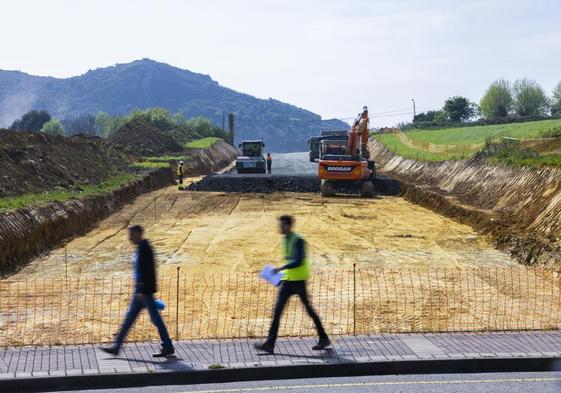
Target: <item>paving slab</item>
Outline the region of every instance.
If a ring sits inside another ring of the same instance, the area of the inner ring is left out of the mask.
[[[256,339],[200,340],[175,342],[176,355],[166,358],[153,358],[152,354],[159,344],[153,342],[127,343],[118,357],[114,357],[103,352],[97,346],[89,345],[8,348],[0,350],[1,380],[0,391],[31,390],[38,387],[43,390],[76,387],[97,387],[96,382],[105,386],[135,386],[144,384],[187,383],[200,383],[207,378],[214,380],[247,380],[279,377],[289,371],[297,377],[328,375],[360,375],[376,373],[441,372],[459,372],[473,370],[539,369],[553,366],[561,351],[561,331],[541,332],[459,333],[425,334],[389,334],[333,337],[333,347],[324,351],[311,351],[315,338],[283,338],[279,340],[273,355],[260,353],[253,348]]]

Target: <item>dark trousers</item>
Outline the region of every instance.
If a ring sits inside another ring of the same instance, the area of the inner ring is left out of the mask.
[[[128,332],[134,323],[142,309],[146,307],[152,322],[157,328],[160,336],[162,347],[165,349],[170,349],[174,347],[168,333],[167,329],[156,306],[153,295],[145,295],[142,301],[137,299],[136,295],[133,295],[133,297],[125,318],[115,341],[115,346],[119,348],[121,347]]]
[[[274,311],[273,319],[266,342],[273,345],[275,344],[278,334],[281,315],[284,308],[287,302],[292,295],[298,295],[300,298],[308,314],[314,322],[320,339],[326,339],[327,335],[323,327],[320,319],[310,303],[308,297],[306,286],[306,281],[283,281],[280,287]]]
[[[182,187],[183,189],[183,177],[182,175],[178,175],[178,182],[180,190]]]
[[[269,174],[271,173],[272,161],[268,160],[267,163],[267,170]]]

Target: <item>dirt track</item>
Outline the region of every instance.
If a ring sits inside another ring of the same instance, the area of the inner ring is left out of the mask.
[[[126,238],[126,227],[132,223],[140,223],[146,227],[148,236],[156,248],[162,274],[174,272],[179,264],[184,272],[209,271],[256,271],[266,263],[279,260],[280,246],[276,218],[283,213],[294,214],[297,219],[296,230],[303,234],[309,243],[309,252],[315,269],[350,268],[355,261],[358,268],[407,266],[414,267],[466,267],[515,265],[514,261],[505,254],[492,248],[486,240],[469,227],[440,216],[427,209],[412,204],[399,197],[385,197],[374,199],[362,199],[351,197],[325,199],[316,194],[232,194],[197,192],[179,192],[173,186],[138,197],[136,201],[104,220],[91,232],[70,242],[67,247],[69,276],[86,275],[104,277],[110,272],[129,274],[132,248]],[[64,248],[59,248],[46,257],[36,259],[16,276],[57,277],[64,275]]]

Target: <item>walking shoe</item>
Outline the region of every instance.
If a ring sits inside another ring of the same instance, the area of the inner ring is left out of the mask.
[[[106,353],[116,356],[119,354],[120,350],[121,349],[115,346],[110,346],[112,347],[99,347],[99,349]]]
[[[312,350],[323,350],[331,346],[331,342],[330,342],[329,338],[321,338],[317,344],[312,347]]]
[[[171,355],[175,353],[175,351],[173,347],[171,348],[162,348],[162,349],[159,353],[155,353],[154,352],[153,357],[159,358],[157,357],[166,357]]]
[[[254,345],[255,349],[262,351],[268,354],[273,354],[274,352],[274,345],[267,343],[265,343],[261,344],[257,343],[255,344]]]

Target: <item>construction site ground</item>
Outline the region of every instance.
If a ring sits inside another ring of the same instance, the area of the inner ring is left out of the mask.
[[[266,263],[281,264],[281,237],[278,232],[278,216],[291,213],[296,219],[295,229],[305,237],[314,275],[309,284],[311,299],[332,334],[388,332],[422,332],[548,329],[559,327],[561,304],[556,272],[523,267],[507,253],[495,249],[489,240],[469,226],[461,224],[397,196],[379,194],[374,198],[361,198],[356,196],[322,197],[317,193],[268,192],[261,193],[183,191],[171,186],[143,195],[102,221],[91,231],[34,260],[2,285],[0,307],[14,312],[6,313],[4,342],[9,345],[93,343],[111,340],[112,333],[117,329],[130,297],[131,259],[134,249],[127,239],[127,226],[141,224],[155,249],[161,278],[159,295],[168,305],[163,316],[172,322],[179,339],[250,337],[261,337],[266,333],[274,300],[274,288],[260,281],[257,274]],[[291,302],[280,334],[286,336],[304,336],[313,334],[313,328],[297,303]],[[144,317],[128,337],[134,341],[152,340],[156,334]],[[188,183],[201,179],[191,178]]]
[[[308,251],[315,270],[339,268],[351,268],[355,262],[358,268],[439,267],[463,267],[504,266],[517,264],[508,255],[493,248],[489,242],[468,226],[460,224],[396,196],[381,196],[369,199],[350,196],[323,198],[317,193],[288,193],[284,192],[263,194],[180,191],[172,186],[142,196],[105,220],[86,235],[70,241],[67,245],[35,260],[19,273],[17,277],[59,277],[67,273],[72,276],[83,275],[104,277],[111,273],[128,273],[130,269],[130,256],[133,250],[127,239],[126,227],[135,222],[145,227],[147,236],[155,247],[162,274],[173,273],[178,265],[185,272],[256,272],[265,264],[279,261],[281,239],[277,231],[277,218],[284,213],[296,216],[296,228],[308,241]],[[312,174],[316,164],[308,163],[306,153],[275,154],[273,170],[283,176]],[[194,177],[187,182],[201,180]]]

